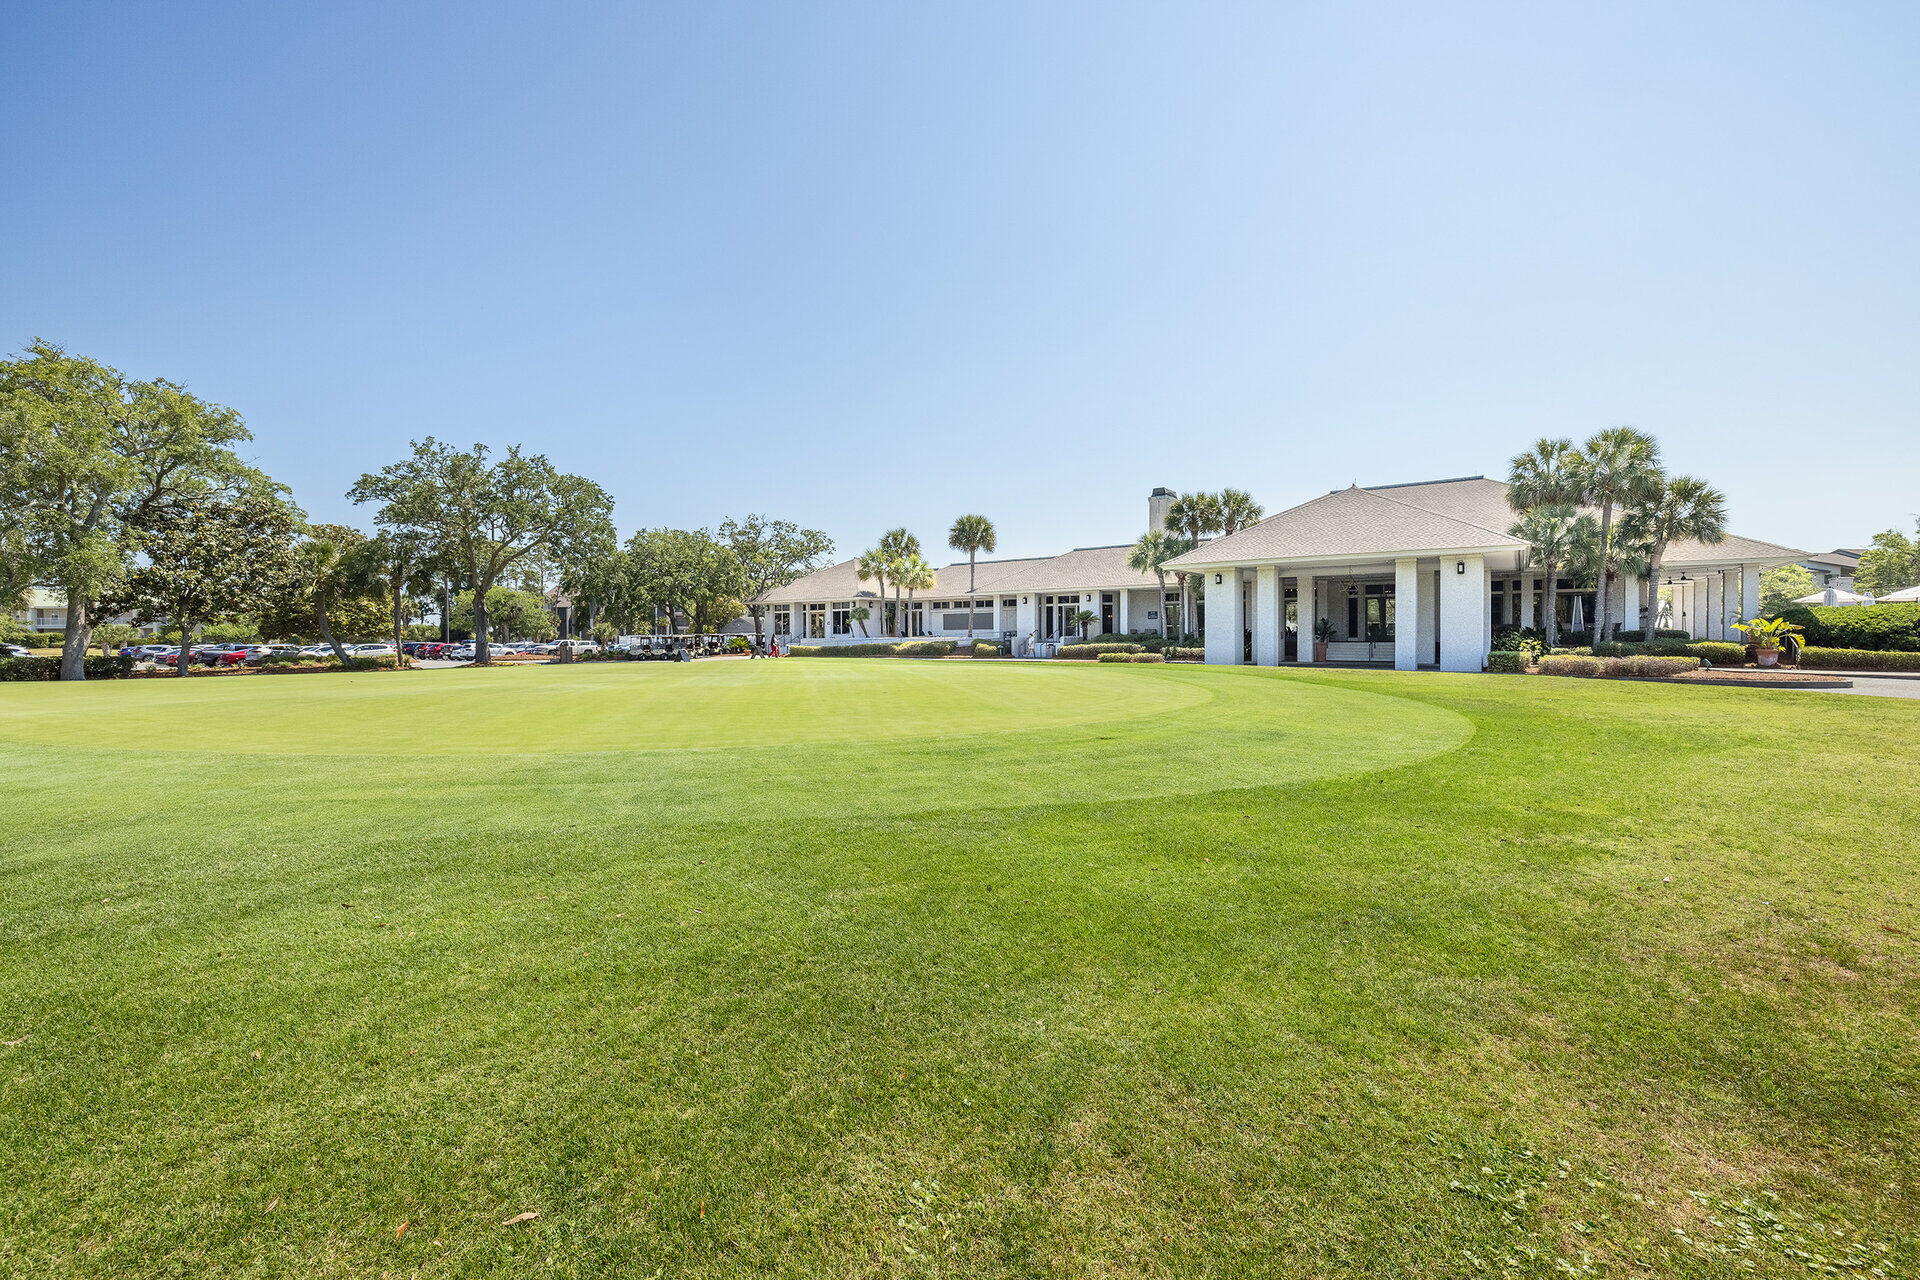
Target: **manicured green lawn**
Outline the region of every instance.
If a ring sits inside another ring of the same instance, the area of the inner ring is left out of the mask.
[[[997,663],[797,660],[0,687],[0,1275],[1458,1275],[1807,1274],[1805,1254],[1903,1276],[1920,1262],[1920,706],[1911,701],[1518,678]]]

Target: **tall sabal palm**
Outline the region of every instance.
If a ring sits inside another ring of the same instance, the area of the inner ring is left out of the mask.
[[[979,551],[994,552],[997,545],[997,536],[993,524],[987,517],[979,515],[962,515],[955,520],[949,532],[949,545],[952,549],[967,552],[969,565],[968,637],[973,638],[973,625],[976,557]]]
[[[1259,522],[1264,517],[1264,508],[1247,492],[1232,488],[1224,488],[1217,497],[1220,516],[1220,527],[1223,535],[1230,536],[1236,532]]]
[[[1217,495],[1205,492],[1193,492],[1179,495],[1170,505],[1167,519],[1170,526],[1180,530],[1190,545],[1197,546],[1203,537],[1220,531],[1223,523],[1220,499]],[[1186,631],[1193,613],[1190,597],[1192,593],[1188,575],[1181,574],[1182,630]]]
[[[1702,480],[1691,476],[1664,478],[1622,512],[1621,535],[1645,548],[1647,563],[1644,596],[1643,624],[1651,634],[1655,626],[1661,564],[1671,543],[1688,538],[1712,545],[1725,540],[1727,515],[1725,495]]]
[[[859,581],[877,581],[878,593],[882,614],[882,626],[885,631],[886,596],[888,576],[892,569],[893,563],[881,548],[876,547],[861,554],[856,563],[856,574]]]
[[[911,613],[915,591],[932,590],[936,583],[936,572],[933,566],[916,551],[902,560],[896,568],[896,586],[904,586],[906,590],[906,611],[901,615],[906,634],[911,635]]]
[[[891,620],[887,629],[888,635],[893,635],[901,624],[899,609],[902,588],[898,579],[902,568],[909,558],[922,556],[922,549],[918,538],[903,527],[896,527],[883,534],[878,544],[878,549],[885,557],[890,567],[889,576],[894,578],[895,594]]]
[[[1166,590],[1166,562],[1188,549],[1186,541],[1179,536],[1158,530],[1150,530],[1139,538],[1129,552],[1128,565],[1136,573],[1153,573],[1159,585],[1159,592],[1156,601],[1161,616],[1163,638],[1167,633],[1171,619],[1166,616],[1165,604]]]
[[[1580,490],[1572,475],[1572,460],[1578,452],[1569,439],[1551,439],[1542,437],[1529,450],[1510,459],[1507,496],[1510,507],[1519,514],[1540,506],[1576,504],[1582,500]]]
[[[1577,562],[1597,532],[1593,517],[1579,512],[1571,503],[1535,506],[1510,528],[1509,533],[1527,543],[1530,559],[1543,572],[1545,594],[1544,605],[1546,642],[1550,647],[1558,643],[1557,612],[1557,576],[1559,568]]]
[[[1590,438],[1571,461],[1569,471],[1581,491],[1581,501],[1600,508],[1595,638],[1605,638],[1611,623],[1609,581],[1616,566],[1612,538],[1615,509],[1646,499],[1654,490],[1661,476],[1659,446],[1650,436],[1626,426],[1604,429]]]

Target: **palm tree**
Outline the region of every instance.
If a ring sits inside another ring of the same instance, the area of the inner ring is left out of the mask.
[[[1660,566],[1669,545],[1676,540],[1691,539],[1710,545],[1723,541],[1726,535],[1726,500],[1724,494],[1698,478],[1684,476],[1662,479],[1623,511],[1620,534],[1645,548],[1647,561],[1644,624],[1649,636],[1656,627]]]
[[[859,581],[878,580],[878,595],[882,608],[884,628],[887,580],[893,564],[882,549],[876,548],[862,553],[856,563],[856,574]]]
[[[1190,545],[1197,546],[1205,535],[1219,532],[1224,522],[1219,496],[1204,491],[1179,495],[1170,505],[1167,519],[1170,526],[1180,529]],[[1189,575],[1181,574],[1181,602],[1183,635],[1191,615]]]
[[[1571,475],[1571,463],[1577,452],[1570,440],[1542,438],[1535,442],[1530,450],[1511,459],[1507,495],[1509,504],[1516,513],[1524,513],[1536,507],[1580,502],[1581,494]]]
[[[1264,517],[1264,508],[1247,492],[1232,488],[1224,488],[1217,497],[1220,513],[1222,534],[1228,536],[1259,522]]]
[[[915,590],[931,590],[936,585],[936,570],[916,551],[905,558],[895,569],[896,590],[903,585],[906,589],[907,610],[901,616],[907,632],[911,636],[911,609]]]
[[[364,560],[353,553],[356,544],[352,539],[355,531],[339,527],[319,526],[318,536],[310,537],[294,548],[301,579],[312,607],[318,632],[322,640],[330,646],[343,667],[349,660],[342,645],[332,632],[328,614],[333,603],[342,598],[358,594],[368,585]]]
[[[1128,565],[1136,573],[1153,572],[1159,585],[1157,601],[1162,619],[1162,637],[1167,636],[1169,620],[1165,612],[1166,562],[1190,548],[1183,538],[1158,530],[1150,530],[1139,538],[1129,552]]]
[[[903,527],[896,527],[883,534],[877,546],[889,565],[889,575],[895,579],[895,598],[892,618],[887,629],[888,635],[893,635],[901,623],[899,608],[901,585],[898,579],[902,567],[909,558],[920,557],[922,549],[918,538]]]
[[[1600,507],[1595,637],[1604,639],[1611,621],[1609,579],[1614,568],[1612,529],[1615,508],[1644,500],[1653,492],[1661,475],[1658,442],[1633,428],[1623,426],[1602,430],[1591,437],[1570,461],[1569,473],[1580,489],[1583,501]]]
[[[955,520],[949,532],[949,545],[952,549],[967,552],[969,559],[968,637],[973,638],[974,585],[976,556],[979,551],[994,552],[997,545],[995,528],[989,519],[980,515],[962,515]]]
[[[1527,543],[1531,561],[1542,569],[1545,580],[1545,628],[1547,646],[1552,647],[1558,643],[1557,615],[1557,573],[1560,568],[1578,560],[1584,546],[1597,532],[1592,516],[1580,513],[1571,503],[1535,506],[1510,528],[1509,533]]]

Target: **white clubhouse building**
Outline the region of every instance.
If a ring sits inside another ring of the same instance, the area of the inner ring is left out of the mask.
[[[1093,614],[1088,633],[1161,630],[1163,616],[1179,619],[1178,574],[1199,574],[1205,588],[1200,622],[1209,664],[1311,664],[1316,622],[1329,623],[1328,662],[1477,672],[1484,669],[1495,627],[1537,625],[1545,586],[1522,541],[1505,532],[1515,521],[1503,483],[1477,476],[1442,481],[1338,490],[1201,545],[1170,562],[1165,594],[1153,575],[1128,568],[1129,545],[1084,548],[1048,558],[980,562],[971,580],[965,561],[939,569],[934,590],[916,595],[899,635],[944,637],[1012,635],[1019,654],[1081,635],[1077,614]],[[1800,560],[1805,552],[1731,535],[1718,544],[1678,543],[1668,548],[1660,578],[1672,605],[1666,624],[1702,639],[1738,639],[1730,625],[1755,613],[1761,570]],[[856,643],[883,635],[878,583],[860,580],[850,559],[757,599],[771,609],[774,635],[798,643]],[[1593,619],[1594,591],[1560,577],[1560,624]],[[1625,630],[1640,629],[1640,582],[1628,576],[1610,612]],[[1149,527],[1163,527],[1170,492],[1157,488],[1149,501]],[[860,607],[872,611],[864,631],[852,614]]]

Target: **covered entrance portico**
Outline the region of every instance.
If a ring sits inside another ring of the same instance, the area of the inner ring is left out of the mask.
[[[1399,557],[1391,560],[1224,566],[1205,573],[1208,622],[1206,661],[1233,665],[1249,658],[1256,665],[1314,665],[1316,634],[1327,634],[1325,661],[1413,670],[1423,666],[1452,671],[1481,671],[1492,640],[1492,566],[1510,572],[1514,552],[1481,550],[1452,556]],[[1239,632],[1251,643],[1232,643]]]

